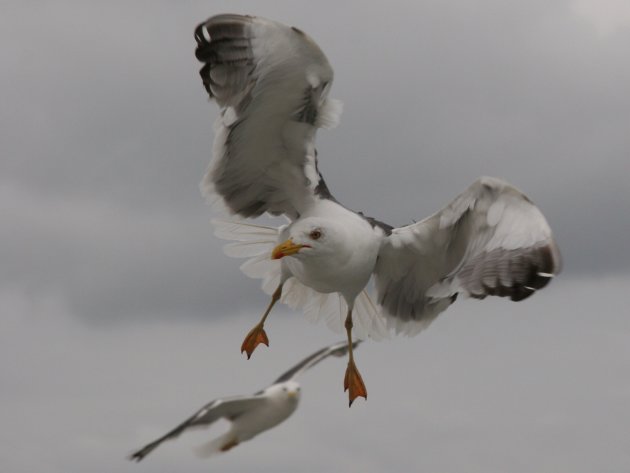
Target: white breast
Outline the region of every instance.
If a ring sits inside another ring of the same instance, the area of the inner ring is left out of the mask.
[[[285,258],[283,262],[286,270],[303,284],[321,293],[328,293],[337,292],[344,296],[349,305],[353,304],[354,299],[368,282],[373,271],[380,246],[383,236],[381,231],[373,228],[365,219],[335,203],[331,202],[325,207],[320,207],[315,215],[309,215],[304,218],[315,216],[322,219],[336,231],[336,238],[331,252],[314,257],[302,258]]]

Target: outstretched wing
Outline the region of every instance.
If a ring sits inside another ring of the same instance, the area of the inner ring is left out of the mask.
[[[309,369],[321,361],[330,356],[340,357],[346,355],[348,351],[348,343],[344,341],[323,348],[308,356],[276,379],[273,384],[284,382],[294,378],[300,375],[305,371]],[[362,342],[359,340],[353,342],[353,350]]]
[[[179,425],[161,437],[143,447],[129,456],[129,460],[140,461],[164,441],[176,438],[183,432],[191,427],[200,426],[208,426],[221,418],[225,418],[231,420],[252,409],[262,406],[266,401],[264,396],[260,395],[255,395],[251,396],[242,396],[215,400],[209,403]]]
[[[560,255],[549,226],[540,210],[521,192],[509,184],[497,179],[484,177],[479,179],[441,211],[422,221],[408,226],[394,229],[386,239],[379,255],[375,273],[375,284],[381,310],[388,318],[388,325],[398,332],[416,333],[426,326],[453,302],[459,293],[480,299],[490,295],[509,297],[515,301],[524,299],[545,286],[560,269]]]
[[[333,71],[322,51],[306,34],[297,29],[263,18],[230,14],[225,14],[212,17],[197,27],[194,34],[197,42],[196,56],[204,65],[199,72],[206,90],[222,109],[217,121],[213,157],[202,184],[206,195],[218,195],[231,213],[246,217],[255,217],[264,213],[283,214],[294,219],[318,199],[331,197],[318,170],[314,142],[317,128],[335,126],[341,110],[340,103],[326,98],[333,79]]]

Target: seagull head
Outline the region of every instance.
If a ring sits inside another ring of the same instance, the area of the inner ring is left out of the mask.
[[[297,404],[300,398],[300,386],[298,382],[291,380],[275,384],[269,387],[266,391],[271,397],[279,399],[283,402],[288,401],[293,402]]]
[[[314,217],[310,217],[303,220],[298,221],[289,227],[289,237],[274,248],[271,255],[272,259],[280,259],[286,256],[294,256],[299,259],[306,258],[313,256],[324,256],[333,254],[343,245],[345,233],[342,227],[334,221]]]

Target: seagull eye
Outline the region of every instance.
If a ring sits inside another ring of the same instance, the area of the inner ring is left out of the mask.
[[[322,235],[321,231],[316,229],[310,232],[309,237],[313,240],[318,240]]]

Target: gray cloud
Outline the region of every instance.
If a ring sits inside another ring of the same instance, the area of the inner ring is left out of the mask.
[[[300,26],[318,40],[337,71],[333,95],[346,102],[340,128],[319,134],[320,164],[335,195],[345,204],[399,226],[439,209],[479,175],[499,175],[521,187],[542,207],[558,237],[565,258],[566,276],[590,272],[627,272],[630,262],[622,237],[630,231],[627,187],[630,105],[625,85],[630,82],[630,67],[625,58],[630,32],[626,26],[604,36],[575,12],[571,2],[528,2],[527,6],[502,2],[433,4],[403,3],[392,6],[316,5],[292,2],[267,5],[244,2],[174,5],[167,3],[90,5],[74,2],[37,6],[16,2],[1,21],[2,58],[8,72],[0,80],[8,98],[0,113],[4,157],[0,182],[4,190],[3,220],[11,224],[3,232],[3,258],[11,269],[3,278],[33,288],[62,290],[83,317],[118,319],[132,313],[180,313],[206,315],[208,306],[222,312],[231,304],[258,304],[264,299],[220,252],[208,221],[212,213],[200,197],[197,186],[209,159],[216,106],[207,102],[197,75],[192,27],[210,14],[228,10],[258,13]]]
[[[252,392],[266,385],[293,362],[317,348],[342,337],[320,326],[310,325],[300,317],[281,311],[269,320],[270,348],[261,348],[249,362],[238,353],[241,337],[254,320],[236,313],[212,324],[193,319],[156,323],[119,324],[105,329],[77,324],[62,301],[53,296],[37,298],[16,290],[1,293],[8,315],[0,320],[0,367],[3,383],[0,401],[4,407],[0,434],[2,470],[17,473],[35,471],[39,466],[53,473],[117,471],[257,471],[441,471],[446,472],[529,471],[626,471],[630,465],[625,440],[630,419],[627,408],[630,384],[626,375],[630,359],[629,330],[623,297],[629,278],[560,279],[538,299],[515,304],[503,301],[467,301],[452,308],[417,338],[364,343],[356,354],[369,390],[369,401],[359,401],[349,410],[342,390],[343,360],[331,360],[316,367],[301,379],[304,391],[297,413],[285,423],[221,457],[201,461],[190,450],[218,431],[205,429],[165,444],[140,464],[128,463],[123,456],[167,430],[213,397]]]
[[[179,222],[167,213],[127,212],[117,206],[97,201],[46,199],[39,194],[32,195],[22,190],[4,188],[0,205],[4,214],[2,258],[4,270],[0,275],[0,282],[6,286],[19,285],[34,293],[56,291],[68,300],[73,312],[102,323],[111,322],[133,314],[159,318],[176,314],[212,317],[243,306],[242,293],[246,290],[255,297],[258,292],[258,284],[238,275],[238,266],[221,254],[220,245],[209,245],[212,233],[208,219],[197,221]],[[259,302],[265,298],[261,293]]]
[[[0,434],[0,469],[8,471],[207,471],[208,465],[188,456],[195,437],[169,445],[140,465],[128,465],[122,457],[215,396],[257,390],[305,352],[337,339],[324,326],[310,327],[295,313],[278,310],[269,331],[273,346],[246,364],[237,353],[241,338],[267,301],[256,282],[240,274],[237,261],[224,256],[209,221],[214,214],[201,198],[197,186],[209,160],[216,107],[207,101],[196,71],[193,26],[212,14],[228,11],[258,14],[296,25],[317,39],[337,71],[332,95],[344,101],[345,111],[338,129],[319,133],[320,166],[334,194],[346,204],[397,226],[428,215],[444,205],[479,175],[498,175],[521,187],[542,209],[559,239],[566,270],[549,288],[520,305],[502,301],[458,302],[419,338],[363,345],[360,358],[371,400],[348,411],[340,391],[341,363],[324,364],[306,378],[303,405],[290,422],[211,464],[222,471],[281,470],[441,471],[563,471],[628,470],[630,461],[621,442],[627,430],[628,323],[623,301],[630,265],[625,236],[630,233],[629,188],[630,72],[630,16],[610,15],[606,2],[594,0],[364,3],[223,0],[212,2],[7,3],[0,18],[3,105],[0,109],[0,262],[0,360],[4,428]]]

